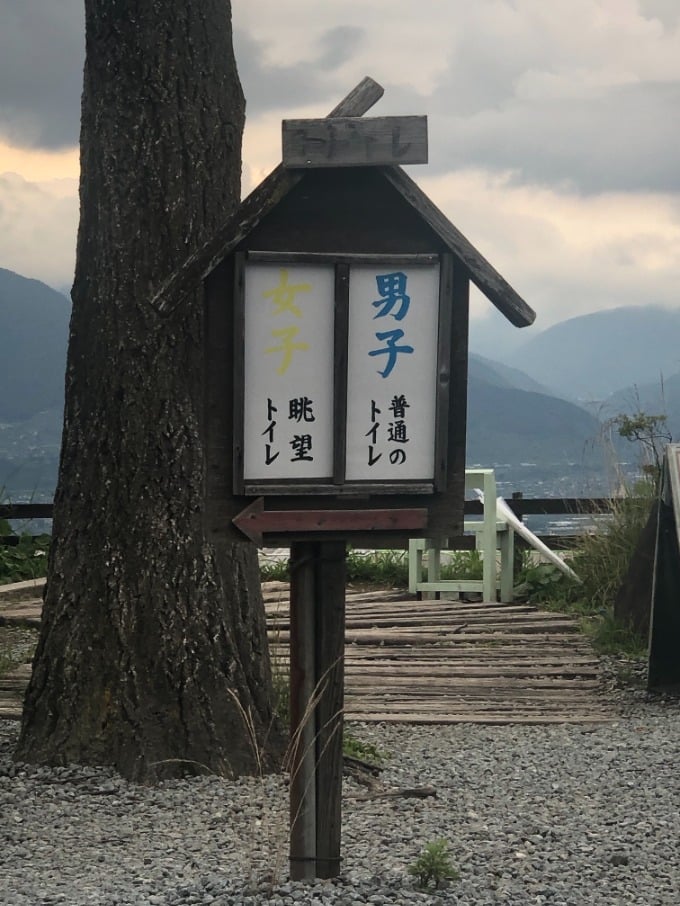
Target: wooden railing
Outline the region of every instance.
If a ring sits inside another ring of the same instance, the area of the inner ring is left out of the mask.
[[[525,498],[520,493],[504,499],[518,518],[540,515],[559,516],[570,516],[604,514],[611,512],[613,505],[612,498],[588,498],[582,497],[560,498]],[[0,504],[0,519],[29,521],[33,519],[51,519],[53,514],[53,503],[18,503],[16,504]],[[539,534],[540,538],[550,545],[557,548],[572,543],[579,533],[562,533]],[[479,500],[466,500],[464,508],[465,517],[483,514],[483,506]],[[474,537],[455,540],[462,548],[474,546]],[[0,537],[0,542],[9,540]]]
[[[27,504],[0,504],[0,519],[18,519],[27,520],[39,518],[47,519],[51,519],[53,514],[53,503],[41,503],[39,504],[29,503]]]
[[[521,495],[514,494],[509,498],[504,498],[508,505],[520,519],[528,515],[586,515],[611,512],[613,504],[612,498],[525,498]],[[465,501],[465,515],[482,514],[483,510],[481,502],[477,500]]]
[[[520,495],[514,494],[505,500],[516,515],[521,518],[527,515],[579,515],[610,512],[612,508],[612,498],[586,498],[582,497],[566,498],[526,498]],[[0,504],[0,518],[11,519],[31,519],[38,518],[51,519],[53,514],[53,503],[19,503],[17,504]],[[481,514],[483,510],[480,500],[465,500],[465,516]]]

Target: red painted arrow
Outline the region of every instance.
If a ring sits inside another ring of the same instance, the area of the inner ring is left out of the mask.
[[[242,511],[232,520],[234,525],[254,543],[261,547],[263,541],[262,534],[277,533],[342,532],[385,530],[394,531],[422,530],[427,526],[428,512],[426,508],[396,509],[336,510],[264,510],[264,499],[260,497]]]

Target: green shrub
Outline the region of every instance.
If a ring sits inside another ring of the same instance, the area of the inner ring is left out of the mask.
[[[536,603],[548,609],[563,609],[572,593],[574,582],[570,579],[552,563],[538,562],[532,557],[531,552],[525,551],[522,560],[522,566],[517,575],[514,593],[515,598],[526,599],[532,603]]]
[[[51,539],[49,535],[43,535],[36,537],[28,535],[21,535],[16,545],[8,545],[0,544],[0,584],[4,584],[39,578],[46,576],[47,562],[47,556]],[[0,524],[0,534],[5,534]]]
[[[416,880],[419,887],[424,890],[438,889],[447,882],[459,879],[459,874],[453,865],[450,859],[448,843],[443,839],[438,839],[426,845],[417,860],[408,867],[408,871]]]
[[[647,653],[647,640],[634,631],[631,627],[622,624],[615,619],[613,614],[610,610],[603,613],[588,616],[582,620],[582,628],[585,633],[590,636],[594,649],[600,654],[622,656],[633,659],[642,659]]]
[[[394,550],[357,551],[350,548],[347,555],[347,583],[394,588],[406,588],[408,584],[408,556],[405,550]],[[444,552],[442,559],[441,574],[442,579],[482,579],[482,557],[477,550]],[[262,581],[289,581],[289,561],[276,558],[261,558],[260,569]]]
[[[615,596],[624,579],[643,528],[649,516],[654,497],[654,485],[646,482],[636,486],[636,497],[626,497],[613,501],[613,512],[606,530],[584,534],[575,547],[571,565],[581,580],[582,586],[572,589],[572,595],[586,604],[586,610],[595,613],[607,610],[612,607]]]
[[[408,587],[408,558],[405,551],[397,550],[370,551],[362,552],[349,549],[347,559],[347,583],[377,585],[391,587]]]
[[[385,763],[387,756],[373,744],[364,742],[355,736],[345,727],[343,737],[343,755],[355,758],[377,767],[381,766]]]
[[[266,556],[260,558],[260,575],[262,581],[289,581],[289,562],[287,559],[273,558],[275,557],[268,558]]]
[[[447,580],[481,580],[483,576],[483,562],[481,552],[476,550],[458,551],[442,552],[441,578]]]
[[[629,627],[618,624],[612,614],[616,595],[624,580],[641,533],[648,518],[654,500],[655,486],[654,481],[644,481],[636,486],[633,496],[612,500],[612,513],[604,528],[584,533],[576,540],[570,554],[569,563],[581,581],[576,583],[551,564],[537,563],[531,555],[526,556],[518,576],[517,594],[540,607],[580,615],[583,629],[589,634],[597,651],[603,654],[621,654],[639,658],[645,651],[646,641],[634,633]]]

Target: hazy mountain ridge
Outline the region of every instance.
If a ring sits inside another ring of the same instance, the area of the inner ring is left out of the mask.
[[[641,411],[649,415],[663,415],[667,417],[666,426],[675,441],[680,441],[680,372],[647,384],[633,385],[618,391],[606,399],[601,407],[601,417],[608,418],[624,412],[630,414]]]
[[[0,398],[0,422],[12,422],[23,421],[42,411],[63,408],[64,377],[70,313],[70,303],[67,298],[39,281],[25,278],[0,267],[0,360],[3,364],[4,386]]]
[[[580,463],[589,447],[599,436],[600,426],[598,419],[584,409],[568,401],[542,393],[530,392],[511,387],[499,387],[471,378],[468,391],[468,424],[467,459],[469,463],[500,462],[551,462]]]
[[[504,356],[499,349],[498,354],[507,365],[518,367],[552,393],[567,399],[590,401],[601,401],[629,386],[652,384],[680,372],[680,311],[651,305],[647,307],[627,307],[611,309],[571,318],[535,334],[530,327],[531,334],[521,346]]]
[[[516,368],[492,360],[471,351],[469,355],[468,376],[470,381],[478,380],[491,385],[500,387],[511,388],[550,395],[550,391],[544,386],[531,378],[524,372]]]
[[[608,397],[606,404],[590,409],[564,398],[567,394],[553,394],[540,379],[540,364],[552,349],[559,348],[560,364],[589,361],[581,352],[594,346],[582,333],[592,323],[599,324],[598,331],[621,332],[621,323],[639,324],[639,311],[618,309],[563,322],[532,338],[512,358],[523,367],[519,368],[512,361],[498,362],[471,351],[469,363],[467,463],[494,466],[521,490],[526,463],[557,481],[562,474],[600,469],[596,448],[602,418],[629,409],[630,388]],[[7,378],[0,399],[0,488],[14,497],[51,497],[56,479],[63,410],[63,391],[70,306],[67,298],[41,283],[0,268],[0,356]],[[665,404],[680,435],[680,372],[664,382]],[[657,311],[662,311],[666,332],[680,356],[680,313],[651,308],[651,322],[658,327]],[[639,399],[647,411],[658,411],[653,382],[637,384]],[[580,348],[572,351],[566,341],[571,335]],[[635,384],[628,368],[623,386]],[[594,384],[601,370],[598,363],[592,370]]]

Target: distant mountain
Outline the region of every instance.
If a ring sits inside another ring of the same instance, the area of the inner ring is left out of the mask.
[[[667,415],[666,424],[674,440],[680,443],[680,371],[662,380],[657,380],[651,383],[635,385],[625,388],[610,396],[601,406],[601,418],[610,418],[622,413],[630,414],[642,412],[648,415]]]
[[[549,394],[547,388],[535,381],[524,372],[520,370],[471,352],[469,356],[469,364],[468,368],[469,380],[479,380],[495,386],[540,393]]]
[[[0,395],[0,422],[12,422],[23,421],[42,411],[52,409],[63,410],[64,379],[70,310],[70,304],[67,298],[39,281],[25,278],[0,267],[0,359],[2,363],[3,385]]]
[[[61,439],[62,408],[45,410],[24,421],[9,423],[0,423],[0,502],[4,502],[5,498],[17,502],[52,500],[56,481]]]
[[[600,424],[597,418],[573,403],[545,394],[491,384],[471,374],[468,391],[468,423],[467,462],[483,464],[532,462],[537,464],[582,463],[588,458],[600,431]]]
[[[567,399],[602,400],[624,387],[658,383],[661,375],[672,375],[680,370],[680,312],[650,305],[646,307],[626,307],[603,311],[570,319],[555,325],[525,341],[518,349],[502,358],[511,366],[520,367],[532,378],[548,388],[550,392]]]
[[[63,391],[69,312],[68,299],[43,284],[0,269],[0,360],[8,377],[0,395],[0,484],[14,499],[51,496],[56,480],[63,406]],[[538,354],[525,353],[518,359],[521,369],[471,353],[469,363],[468,426],[467,463],[498,467],[498,473],[521,489],[528,462],[538,464],[531,468],[533,481],[541,474],[556,482],[569,472],[577,477],[593,457],[592,452],[601,427],[597,417],[578,405],[550,394],[534,367],[530,376],[525,372],[539,359]],[[579,358],[580,350],[568,346],[555,327],[530,342],[535,343],[550,333],[559,340],[560,354],[553,353],[558,366]],[[586,345],[580,331],[578,343]],[[617,313],[602,313],[609,318]],[[671,332],[670,321],[665,329]]]
[[[0,267],[0,357],[2,380],[0,395],[0,498],[19,500],[51,498],[55,486],[60,443],[64,396],[64,382],[70,306],[67,298],[39,281],[25,278]]]

